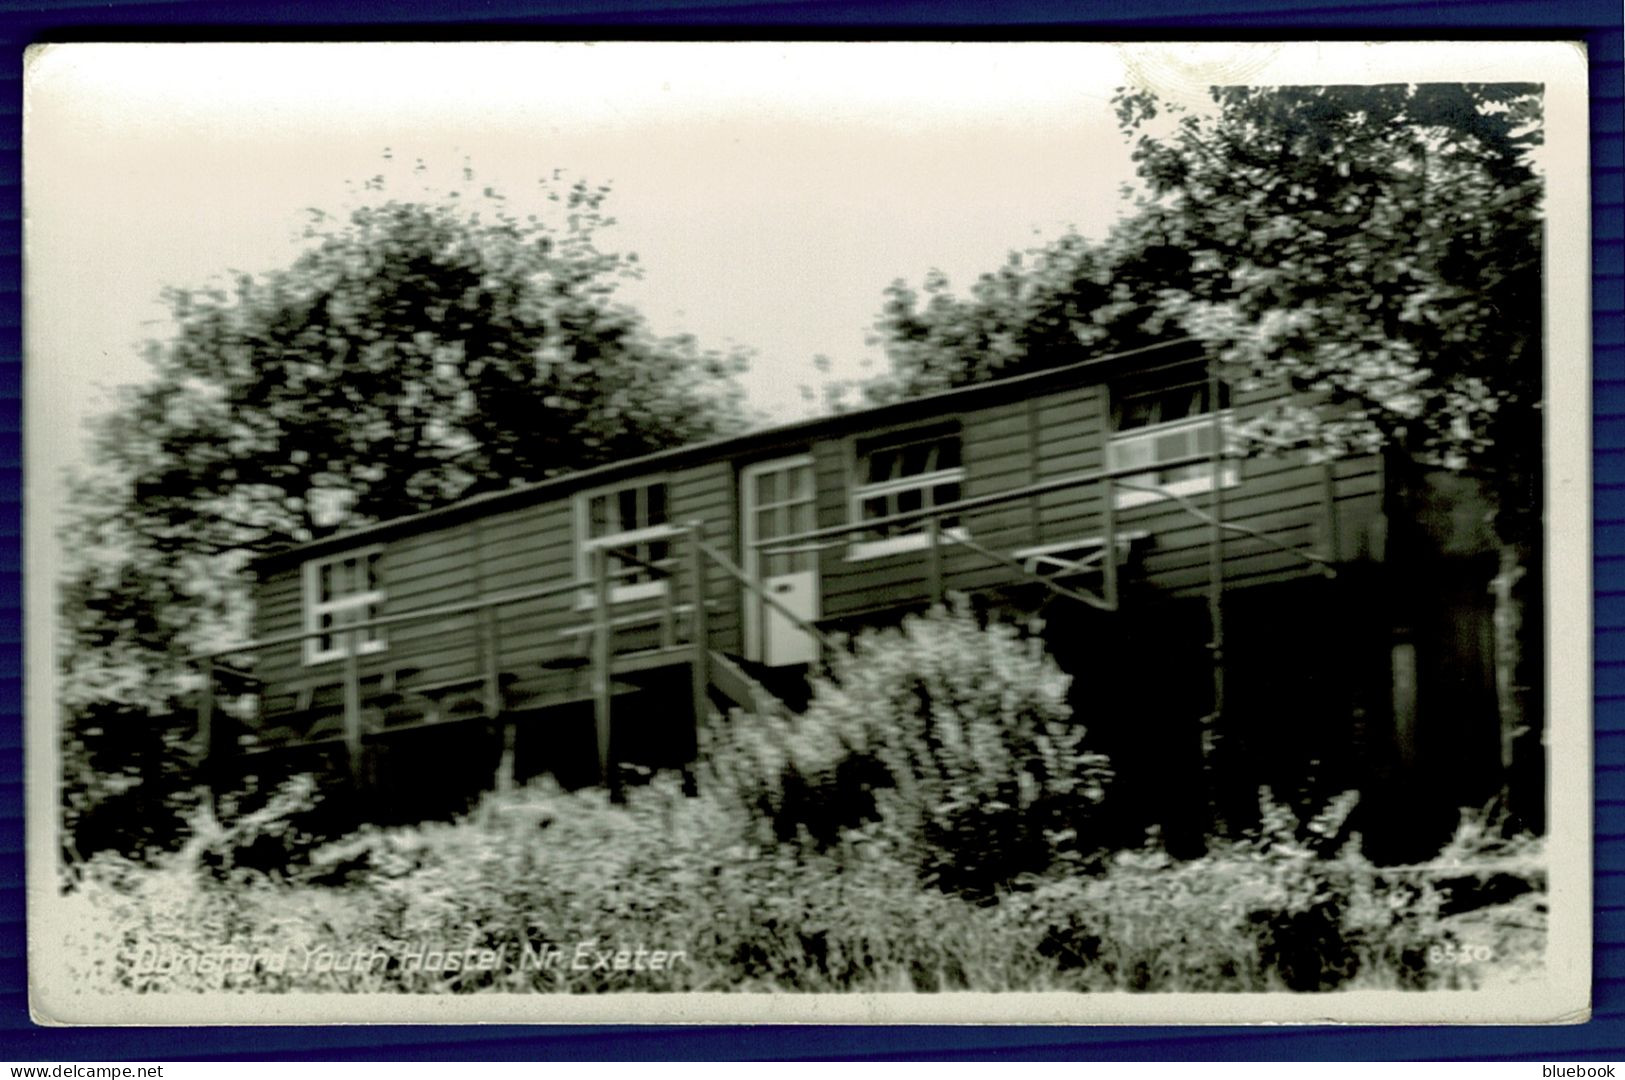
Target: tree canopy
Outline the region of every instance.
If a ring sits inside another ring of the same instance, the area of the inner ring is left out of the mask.
[[[1073,231],[1045,244],[1011,253],[1003,267],[979,276],[964,297],[956,295],[948,278],[937,270],[927,273],[920,290],[900,279],[888,287],[873,339],[885,348],[889,371],[863,389],[870,400],[889,400],[1076,362],[1102,353],[1133,348],[1183,334],[1157,307],[1157,292],[1187,274],[1189,258],[1154,233],[1157,222],[1137,216],[1122,223],[1105,242],[1094,243]]]
[[[957,297],[939,273],[925,278],[923,295],[902,281],[892,285],[875,329],[892,368],[874,394],[906,395],[1058,364],[1187,334],[1203,340],[1234,382],[1284,382],[1298,393],[1239,432],[1257,448],[1308,447],[1328,455],[1383,449],[1421,463],[1459,467],[1485,463],[1492,451],[1504,533],[1528,531],[1527,508],[1538,506],[1541,375],[1541,181],[1531,156],[1541,140],[1540,89],[1531,85],[1418,85],[1216,88],[1209,109],[1173,108],[1148,91],[1123,91],[1116,98],[1120,127],[1133,142],[1141,189],[1133,214],[1099,244],[1072,235],[1016,255]]]
[[[313,214],[309,248],[288,268],[258,276],[240,275],[231,288],[175,289],[167,296],[177,327],[174,337],[147,347],[156,379],[128,390],[122,407],[99,430],[95,456],[129,482],[122,508],[138,531],[159,546],[188,551],[258,549],[305,540],[347,525],[428,509],[454,499],[732,430],[742,423],[735,374],[739,358],[700,350],[688,337],[660,338],[614,296],[617,283],[636,272],[635,258],[599,248],[607,189],[578,184],[549,194],[563,219],[516,218],[490,188],[479,200],[378,200],[337,219]]]
[[[1178,114],[1158,125],[1163,106],[1144,91],[1119,95],[1119,110],[1149,192],[1140,211],[1193,258],[1190,275],[1163,294],[1162,307],[1244,379],[1286,380],[1301,396],[1256,424],[1253,433],[1279,445],[1308,445],[1338,453],[1391,447],[1419,461],[1445,465],[1479,464],[1493,448],[1496,470],[1523,472],[1527,463],[1507,455],[1526,449],[1541,395],[1541,183],[1530,156],[1541,140],[1539,89],[1533,85],[1434,85],[1217,89],[1211,115]]]
[[[62,680],[69,735],[83,744],[72,760],[104,773],[138,773],[144,758],[123,738],[175,706],[189,679],[176,655],[245,631],[245,566],[251,554],[364,523],[436,507],[461,497],[743,428],[739,355],[708,351],[686,336],[658,336],[616,292],[638,269],[635,256],[604,249],[607,187],[544,180],[545,213],[521,216],[492,188],[476,191],[467,171],[459,191],[397,198],[381,178],[369,181],[348,213],[311,213],[302,252],[286,268],[236,278],[227,286],[168,290],[174,333],[146,346],[152,379],[124,390],[119,408],[95,425],[91,470],[77,480],[65,542],[71,569],[62,594]]]

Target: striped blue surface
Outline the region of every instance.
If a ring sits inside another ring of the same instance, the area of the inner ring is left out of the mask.
[[[51,4],[0,0],[4,61],[0,71],[0,876],[0,1060],[231,1059],[603,1059],[786,1057],[1092,1059],[1625,1059],[1625,296],[1625,212],[1622,208],[1621,10],[1616,0],[1438,0],[1423,5],[1410,0],[1115,0],[1084,5],[1058,0],[1019,0],[997,6],[939,0],[753,3],[634,0],[622,3],[407,0],[393,4],[257,0],[157,3],[141,0]],[[21,49],[42,38],[353,37],[579,35],[586,26],[624,34],[826,36],[895,34],[940,37],[1164,37],[1177,30],[1193,36],[1444,38],[1469,35],[1583,37],[1590,48],[1594,246],[1597,784],[1597,1018],[1589,1025],[1556,1029],[1039,1028],[613,1027],[78,1029],[36,1029],[27,1018],[22,844],[21,663],[20,237]]]

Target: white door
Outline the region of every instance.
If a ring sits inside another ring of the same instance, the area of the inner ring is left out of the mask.
[[[820,616],[817,551],[805,549],[762,553],[755,546],[756,541],[803,533],[815,529],[815,499],[812,458],[804,455],[756,463],[741,471],[741,495],[745,569],[754,581],[761,581],[766,592],[808,624]],[[743,590],[746,656],[773,666],[812,662],[818,655],[813,637],[771,605],[764,605],[752,590]]]

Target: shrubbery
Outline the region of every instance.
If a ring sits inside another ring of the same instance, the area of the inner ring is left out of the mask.
[[[698,797],[684,797],[675,778],[656,777],[613,806],[602,791],[566,793],[547,783],[493,798],[459,822],[359,831],[337,842],[317,843],[298,823],[311,815],[315,791],[303,783],[227,827],[200,814],[186,848],[150,869],[111,855],[98,856],[60,902],[71,928],[65,946],[74,985],[93,990],[544,991],[1268,990],[1453,985],[1471,971],[1429,961],[1451,943],[1447,889],[1373,866],[1344,833],[1351,797],[1304,822],[1265,796],[1260,828],[1184,863],[1154,845],[1109,857],[1091,849],[1089,819],[1099,811],[1107,771],[1062,703],[1065,681],[1034,646],[1009,628],[979,629],[964,612],[914,621],[895,637],[864,639],[799,721],[741,717],[715,758],[720,770]],[[599,966],[597,950],[643,950],[668,961],[657,968]],[[1468,881],[1472,859],[1492,839],[1464,830],[1452,851]],[[433,952],[501,955],[493,965],[409,962]],[[188,964],[187,956],[263,957],[234,970]]]
[[[864,821],[879,821],[900,846],[917,853],[922,880],[954,892],[985,896],[1019,877],[1095,851],[1088,826],[1112,773],[1105,758],[1085,748],[1086,729],[1065,701],[1070,679],[1057,668],[1036,636],[1024,636],[1007,623],[984,627],[962,606],[905,622],[900,630],[866,634],[835,660],[832,677],[816,679],[811,704],[802,716],[738,717],[715,755],[724,786],[786,842],[804,837],[823,845]]]
[[[1448,939],[1440,918],[1440,891],[1424,879],[1389,878],[1360,854],[1357,839],[1338,842],[1339,829],[1355,801],[1347,794],[1305,823],[1264,792],[1260,795],[1261,825],[1238,840],[1218,843],[1201,859],[1177,862],[1158,847],[1119,854],[1102,876],[1050,881],[1010,902],[1012,913],[1041,929],[1040,951],[1064,967],[1081,969],[1105,984],[1137,990],[1322,990],[1369,984],[1419,989],[1440,977],[1427,969],[1427,951]]]

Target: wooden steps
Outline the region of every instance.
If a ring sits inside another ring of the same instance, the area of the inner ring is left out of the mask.
[[[782,714],[789,711],[783,703],[748,673],[728,654],[712,651],[709,660],[711,686],[732,705],[759,714]]]

